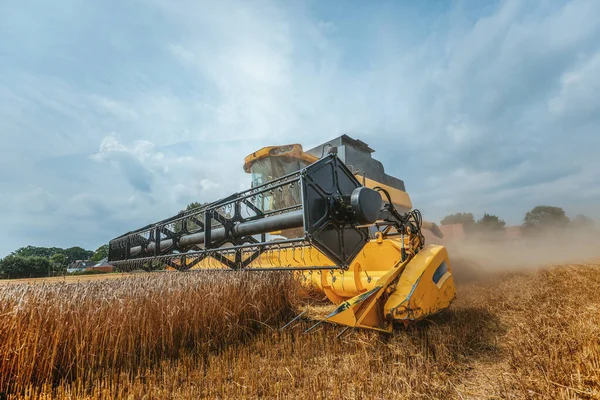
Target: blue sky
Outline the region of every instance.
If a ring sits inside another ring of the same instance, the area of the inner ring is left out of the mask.
[[[434,222],[453,212],[495,213],[512,225],[520,223],[526,211],[541,203],[563,207],[571,217],[582,212],[600,221],[600,95],[600,1],[396,2],[142,1],[0,1],[0,219],[5,227],[0,234],[0,256],[27,244],[64,247],[78,245],[93,249],[119,234],[173,214],[192,201],[210,201],[249,186],[249,177],[242,172],[243,156],[265,145],[300,143],[308,148],[344,133],[369,143],[390,174],[403,179],[416,207]]]

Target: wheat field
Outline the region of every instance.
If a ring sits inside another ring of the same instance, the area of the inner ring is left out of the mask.
[[[381,399],[398,398],[600,398],[600,262],[552,265],[543,268],[514,271],[473,271],[472,266],[455,263],[457,298],[449,310],[408,328],[398,327],[392,336],[355,330],[337,339],[340,328],[324,324],[308,334],[303,333],[313,322],[303,320],[282,331],[278,330],[302,308],[317,310],[325,307],[314,295],[300,291],[289,274],[265,273],[180,273],[154,274],[74,283],[24,284],[2,286],[0,294],[0,398],[177,399],[210,398],[291,398]]]

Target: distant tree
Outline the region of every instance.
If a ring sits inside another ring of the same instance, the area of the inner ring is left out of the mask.
[[[51,257],[50,258],[51,263],[59,265],[66,265],[66,256],[62,253],[58,253],[56,254],[55,254]]]
[[[180,211],[181,212],[183,213],[184,212],[192,209],[201,207],[206,204],[209,204],[207,203],[193,202],[189,204],[188,204],[185,209]]]
[[[72,262],[78,260],[87,260],[95,253],[77,246],[66,249],[55,247],[39,247],[30,245],[18,249],[2,260],[0,260],[0,276],[11,278],[36,277],[61,274],[65,273],[67,265]]]
[[[544,205],[540,205],[533,208],[533,209],[526,213],[522,227],[524,233],[535,233],[550,229],[558,229],[567,227],[570,221],[565,212],[562,208],[558,207]]]
[[[34,256],[28,257],[9,255],[0,261],[0,276],[3,278],[8,279],[34,277],[41,277],[48,276],[51,270],[52,265],[49,259],[45,257]]]
[[[65,273],[66,272],[67,262],[66,256],[62,253],[58,253],[50,257],[51,269],[51,273],[49,274],[53,276],[57,275],[61,275]]]
[[[501,220],[498,216],[490,214],[484,213],[484,216],[478,220],[476,224],[479,230],[488,231],[503,231],[505,226],[505,221]]]
[[[103,259],[108,257],[108,252],[109,248],[108,243],[104,245],[100,246],[94,253],[90,259],[91,261],[98,262]]]
[[[190,210],[201,207],[209,203],[192,202],[186,206],[186,208],[180,211],[179,214],[182,214]],[[187,227],[189,231],[192,231],[198,229],[198,225],[190,221],[188,221],[188,223]],[[179,221],[175,223],[174,230],[176,232],[180,232],[182,228],[182,223]]]
[[[578,214],[571,222],[571,226],[574,228],[582,230],[589,230],[594,228],[595,227],[595,223],[593,219],[583,214]]]
[[[483,217],[478,220],[475,227],[475,230],[480,237],[488,239],[496,239],[504,235],[505,221],[501,220],[498,216],[486,213],[484,213]]]
[[[13,255],[23,257],[33,257],[31,256],[49,258],[57,254],[64,254],[66,258],[67,263],[78,260],[87,260],[95,253],[89,250],[86,250],[78,246],[73,247],[66,249],[55,247],[48,248],[44,247],[26,246],[27,247],[22,247],[11,253]]]
[[[475,228],[476,224],[474,217],[472,213],[456,213],[448,215],[441,220],[441,225],[462,224],[464,229],[465,233],[470,232]]]
[[[86,250],[78,246],[75,246],[64,250],[64,253],[69,263],[78,260],[87,260],[91,257],[93,256],[94,252],[89,250]]]
[[[31,256],[45,257],[49,258],[55,254],[64,253],[64,249],[55,247],[50,248],[33,246],[29,245],[30,246],[22,247],[11,253],[12,255],[24,257],[33,257]]]

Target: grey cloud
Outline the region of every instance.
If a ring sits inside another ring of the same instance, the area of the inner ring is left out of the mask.
[[[128,181],[133,188],[142,192],[147,193],[153,192],[152,191],[153,174],[147,169],[144,166],[141,162],[131,155],[122,153],[117,153],[110,156],[109,161],[110,162],[117,167],[117,171]]]
[[[526,172],[517,176],[508,182],[497,186],[495,189],[500,190],[509,188],[518,189],[524,188],[547,183],[553,183],[565,178],[578,174],[582,168],[573,166],[557,167],[548,166],[543,164],[536,164],[533,168],[529,168]]]

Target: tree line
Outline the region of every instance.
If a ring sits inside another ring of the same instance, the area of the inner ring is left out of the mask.
[[[69,264],[78,260],[86,260],[99,261],[108,255],[108,245],[104,245],[99,247],[96,251],[87,250],[78,246],[67,248],[27,246],[19,248],[0,260],[0,279],[26,278],[41,277],[64,275]]]
[[[582,214],[578,214],[575,218],[570,219],[562,208],[545,205],[540,205],[535,207],[526,213],[520,226],[523,235],[534,235],[542,233],[549,230],[560,229],[571,227],[583,230],[589,230],[594,228],[595,224],[592,219]],[[440,222],[443,225],[458,224],[462,224],[465,234],[494,235],[504,234],[506,223],[496,215],[485,213],[482,218],[475,220],[473,213],[456,213],[445,216]]]

